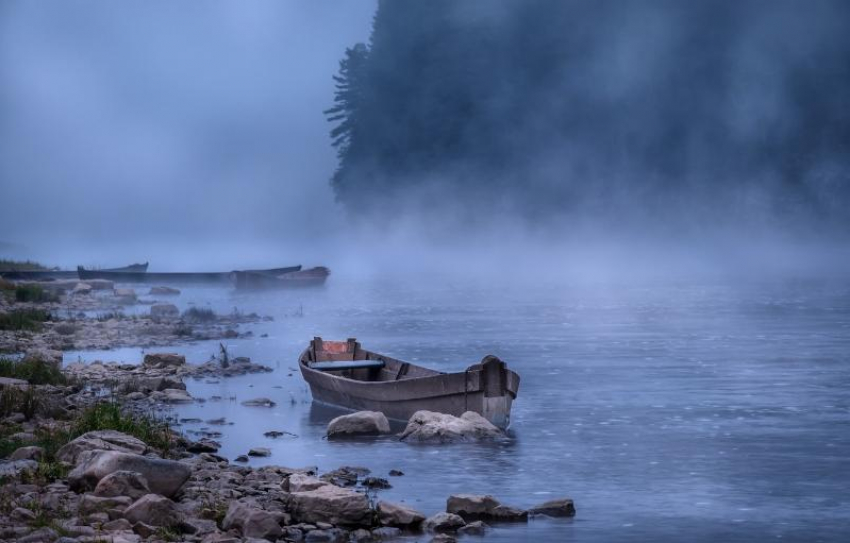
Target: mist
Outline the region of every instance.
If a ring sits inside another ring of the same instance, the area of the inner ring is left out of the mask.
[[[521,282],[524,276],[634,279],[648,276],[841,274],[846,268],[848,180],[847,39],[843,32],[844,3],[823,1],[802,12],[794,2],[693,5],[662,1],[630,6],[607,2],[361,2],[213,2],[201,7],[161,2],[6,2],[0,12],[0,177],[3,197],[0,233],[4,256],[44,260],[50,266],[107,266],[148,259],[159,270],[323,263],[350,273],[482,275]],[[334,104],[334,80],[347,49],[358,42],[372,47],[368,102],[361,111],[362,128],[351,144],[371,170],[338,160],[324,111]],[[425,43],[438,64],[408,54]]]

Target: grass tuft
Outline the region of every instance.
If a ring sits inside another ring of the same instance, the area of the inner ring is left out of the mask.
[[[207,308],[192,307],[183,312],[183,320],[194,323],[208,323],[215,322],[217,319],[216,313],[211,309]]]
[[[41,286],[30,284],[18,285],[15,289],[15,300],[18,302],[25,302],[40,303],[55,302],[59,301],[59,297],[55,294],[42,288]]]
[[[23,261],[19,261],[7,259],[0,259],[0,271],[48,271],[49,269],[45,266],[39,263],[29,260]]]
[[[32,331],[36,331],[41,329],[42,323],[51,319],[50,312],[39,309],[21,309],[6,313],[0,314],[0,330],[23,331],[23,330]]]
[[[67,378],[60,370],[53,365],[40,360],[32,360],[20,361],[4,357],[0,357],[0,377],[6,377],[25,380],[34,385],[42,385],[46,384],[55,385],[63,385],[67,384]]]

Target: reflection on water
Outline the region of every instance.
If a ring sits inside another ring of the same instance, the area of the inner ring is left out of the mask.
[[[275,316],[275,321],[250,325],[254,338],[227,341],[229,352],[275,367],[274,373],[187,383],[191,394],[207,401],[177,408],[179,417],[210,421],[224,416],[230,425],[184,424],[184,432],[214,430],[223,433],[221,454],[232,459],[257,445],[271,448],[272,457],[251,459],[252,465],[316,466],[325,471],[344,465],[363,465],[384,478],[390,469],[400,469],[407,475],[389,478],[394,487],[379,494],[388,500],[404,500],[428,514],[444,509],[447,495],[458,492],[490,493],[513,505],[526,506],[563,495],[575,498],[579,515],[573,520],[535,520],[524,526],[501,526],[486,539],[496,541],[661,541],[700,540],[751,541],[780,538],[785,541],[837,541],[846,537],[850,467],[850,290],[847,285],[800,283],[759,286],[669,286],[641,288],[508,290],[447,286],[428,288],[375,282],[345,283],[336,277],[325,290],[238,295],[221,289],[187,289],[174,301],[184,308],[193,302],[225,313],[235,308]],[[325,425],[339,411],[311,404],[309,393],[296,367],[298,354],[315,334],[330,338],[357,337],[366,348],[445,371],[461,370],[490,352],[499,356],[523,376],[508,443],[435,446],[402,444],[392,437],[342,442],[324,440]],[[107,353],[68,353],[66,359],[141,360],[140,349],[126,349]],[[217,352],[217,341],[174,348],[199,363]],[[244,407],[239,402],[261,396],[272,398],[278,405],[272,409]],[[262,435],[273,429],[298,435],[271,439]]]

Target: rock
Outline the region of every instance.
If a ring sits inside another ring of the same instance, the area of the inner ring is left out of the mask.
[[[195,442],[191,442],[186,448],[187,451],[193,453],[212,453],[216,452],[221,448],[221,444],[215,441],[204,438],[200,440]]]
[[[234,460],[234,461],[243,463],[249,461],[249,457],[246,455],[238,455]]]
[[[166,527],[171,527],[179,525],[182,519],[182,515],[174,502],[163,496],[155,494],[147,494],[138,499],[124,511],[124,516],[130,523],[134,524],[140,522],[153,526]]]
[[[522,510],[502,505],[497,499],[490,495],[457,494],[448,497],[446,511],[460,516],[467,520],[485,519],[503,521],[525,521],[528,517],[528,513]]]
[[[400,439],[409,442],[436,442],[441,443],[486,440],[500,439],[505,437],[505,433],[477,413],[469,411],[458,417],[446,414],[427,411],[417,411],[410,419]]]
[[[173,353],[152,353],[145,355],[142,366],[146,369],[174,368],[184,366],[186,363],[185,356],[180,355]]]
[[[370,525],[372,513],[368,498],[363,494],[331,485],[324,485],[314,490],[290,493],[288,498],[289,504],[289,510],[296,522],[326,522],[336,525]]]
[[[355,413],[343,415],[335,418],[329,423],[327,430],[327,435],[329,438],[362,435],[377,435],[390,433],[390,428],[389,423],[386,417],[383,413],[374,411],[360,411]]]
[[[179,318],[180,312],[178,308],[173,304],[167,304],[164,303],[160,304],[153,304],[150,309],[150,317],[153,319],[157,319],[166,320]]]
[[[267,448],[257,447],[258,448],[253,448],[248,451],[248,456],[261,457],[267,457],[271,456],[271,450]]]
[[[275,540],[284,534],[275,516],[268,512],[240,501],[234,501],[229,504],[228,510],[222,524],[224,530],[237,529],[245,538],[259,538]]]
[[[457,538],[449,534],[445,533],[441,533],[434,536],[430,541],[430,543],[457,543]]]
[[[38,467],[38,462],[31,460],[16,460],[18,461],[0,462],[0,477],[14,477],[19,475],[23,472],[30,472],[35,471]]]
[[[147,480],[141,473],[137,472],[123,470],[119,470],[109,474],[102,478],[97,484],[94,491],[95,496],[128,496],[133,499],[137,499],[147,494],[151,493]]]
[[[357,484],[358,478],[369,474],[370,470],[367,468],[347,466],[344,466],[322,475],[321,479],[337,486],[343,487],[354,486]]]
[[[400,537],[402,532],[399,528],[391,527],[380,527],[372,530],[372,534],[373,538],[379,541],[384,540],[394,539]]]
[[[133,499],[126,496],[104,497],[97,496],[90,494],[85,494],[80,499],[78,507],[78,512],[83,514],[102,513],[110,509],[123,509],[127,507],[132,503]],[[108,516],[106,520],[110,520]]]
[[[173,404],[182,403],[192,403],[194,400],[190,394],[186,390],[178,389],[165,389],[165,390],[153,392],[149,397],[154,401]]]
[[[409,529],[415,529],[425,520],[425,516],[421,513],[407,506],[390,502],[382,501],[377,503],[377,510],[379,522],[385,526],[403,527]]]
[[[149,295],[180,295],[181,291],[178,289],[165,286],[152,286],[149,292]]]
[[[137,295],[134,289],[128,288],[115,288],[113,292],[117,302],[124,304],[134,304],[137,300]]]
[[[348,542],[348,533],[338,528],[327,528],[325,529],[319,529],[308,532],[305,538],[305,543],[344,543]]]
[[[147,457],[115,451],[97,451],[84,453],[79,459],[78,465],[68,476],[68,483],[71,489],[79,491],[95,488],[99,481],[108,475],[117,471],[130,471],[139,473],[147,482],[151,492],[169,497],[174,495],[191,475],[191,468],[186,464],[174,461]]]
[[[63,359],[63,355],[61,351],[43,348],[36,348],[27,350],[22,360],[24,362],[43,362],[52,367],[59,369],[62,367]]]
[[[73,289],[72,293],[75,295],[85,295],[90,294],[93,288],[90,284],[86,283],[77,283]]]
[[[465,525],[463,518],[456,514],[445,512],[441,512],[427,518],[423,523],[422,526],[424,530],[431,532],[445,533],[446,532],[454,532]]]
[[[365,477],[361,484],[365,487],[373,489],[388,489],[393,487],[386,479],[377,477]]]
[[[123,518],[118,518],[102,525],[101,528],[106,531],[128,531],[133,529],[132,525],[127,519]]]
[[[16,539],[16,543],[40,543],[53,542],[58,538],[58,534],[51,528],[44,527],[33,531],[27,535]]]
[[[284,489],[288,492],[301,492],[314,490],[323,486],[331,484],[318,478],[301,473],[294,473],[285,480],[283,484]]]
[[[87,432],[61,447],[56,454],[57,460],[67,462],[71,464],[76,464],[80,455],[88,451],[116,451],[137,454],[144,454],[147,449],[147,445],[137,438],[114,430],[97,431]]]
[[[470,523],[465,526],[458,529],[457,532],[458,535],[485,535],[489,529],[488,525],[481,521],[475,521]]]
[[[140,378],[134,381],[135,386],[140,389],[148,392],[159,391],[163,391],[169,389],[175,389],[186,390],[186,385],[179,377],[169,376],[157,376],[155,377],[148,377]]]
[[[44,455],[44,448],[37,446],[27,446],[25,447],[21,447],[16,450],[7,458],[12,461],[23,460],[28,460],[39,461]]]
[[[37,518],[34,512],[28,509],[20,507],[16,507],[9,513],[9,517],[16,522],[28,523],[33,521]]]
[[[402,471],[394,469],[393,469],[389,471],[389,476],[395,476],[393,477],[402,476],[405,474]]]
[[[544,515],[552,517],[573,517],[576,513],[573,500],[568,498],[562,498],[548,501],[533,507],[527,512],[532,515]]]
[[[349,535],[349,541],[352,543],[372,543],[373,539],[370,531],[362,528],[353,531]]]
[[[245,406],[268,407],[272,407],[276,406],[276,403],[270,399],[262,397],[261,398],[257,398],[249,400],[243,401],[241,405]]]
[[[98,290],[114,290],[114,282],[109,280],[101,279],[89,279],[84,282],[93,288],[91,289]]]

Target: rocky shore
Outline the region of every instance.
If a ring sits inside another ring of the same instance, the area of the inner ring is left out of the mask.
[[[7,297],[0,290],[0,316],[18,325],[0,327],[0,353],[23,353],[34,351],[101,350],[123,347],[155,348],[206,340],[239,338],[252,336],[252,332],[240,330],[239,326],[271,319],[254,314],[233,313],[218,315],[208,309],[191,307],[182,313],[170,300],[181,294],[179,290],[166,287],[153,287],[140,294],[134,289],[115,287],[110,280],[81,281],[21,282],[9,285]],[[12,296],[18,292],[35,293],[30,296],[19,296],[25,300],[33,297],[37,301],[18,301]],[[134,309],[134,314],[124,314],[128,309]]]
[[[175,402],[191,401],[182,378],[200,376],[227,376],[269,370],[246,359],[190,365],[180,355],[148,354],[142,364],[74,364],[62,369],[69,384],[35,386],[9,379],[0,384],[0,395],[35,393],[38,397],[34,411],[8,413],[0,423],[8,456],[0,462],[0,541],[86,543],[98,541],[123,542],[191,541],[196,542],[364,542],[406,537],[423,541],[454,541],[459,537],[486,534],[492,524],[504,522],[527,522],[530,515],[573,516],[574,510],[571,499],[556,500],[525,510],[502,504],[494,496],[448,495],[445,510],[429,516],[404,504],[380,500],[379,491],[390,486],[387,480],[360,467],[344,467],[322,474],[315,467],[243,466],[217,455],[218,443],[206,438],[194,441],[166,426],[151,434],[149,420],[141,426],[156,440],[153,444],[131,434],[148,413],[167,409]],[[407,440],[430,443],[502,438],[500,431],[472,412],[459,417],[421,411],[414,416],[402,435]],[[328,434],[334,439],[390,432],[385,416],[375,411],[341,416],[329,423]],[[122,412],[120,426],[130,429],[108,428],[85,432],[65,442],[55,443],[43,436],[63,435],[103,406]]]

